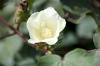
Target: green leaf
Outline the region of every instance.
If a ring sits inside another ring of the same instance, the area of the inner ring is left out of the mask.
[[[86,16],[86,14],[84,17],[84,15],[81,17],[80,18],[78,21],[79,24],[77,28],[77,32],[78,36],[86,38],[92,38],[93,34],[97,27],[95,20],[90,16]]]
[[[4,36],[9,34],[9,29],[1,23],[0,24],[0,38]]]
[[[77,37],[73,34],[75,33],[69,32],[64,38],[64,40],[63,40],[65,44],[73,44],[77,43]]]
[[[33,7],[33,11],[37,11],[39,9],[37,8],[41,8],[39,7],[44,4],[47,0],[36,0],[33,2],[32,9]]]
[[[67,46],[67,47],[70,46],[75,45],[78,41],[78,40],[74,33],[70,32],[69,32],[65,35],[61,35],[60,37],[62,38],[60,39],[59,40],[55,46],[53,47],[55,48],[59,48]]]
[[[26,27],[26,22],[24,22],[20,24],[20,29],[19,27],[20,32],[25,33],[23,34],[28,34],[28,31]]]
[[[87,8],[88,4],[88,1],[86,0],[81,0],[83,1],[77,0],[73,0],[75,1],[69,0],[62,0],[62,2],[66,5],[71,6],[69,7],[73,7],[77,6],[78,8],[78,6],[82,8],[83,7]]]
[[[93,54],[92,53],[88,53],[86,50],[80,49],[76,49],[72,51],[65,55],[63,63],[63,66],[96,66],[94,65],[94,61]]]
[[[31,58],[27,58],[23,60],[18,63],[18,66],[35,66],[35,61]]]
[[[74,9],[66,5],[63,5],[63,7],[66,11],[71,13],[71,14],[79,16],[87,11],[90,11],[86,9],[84,11],[82,8],[76,7],[78,9]]]
[[[16,35],[6,38],[5,39],[0,41],[0,62],[6,66],[13,66],[14,62],[13,59],[14,61],[14,56],[18,51],[21,47],[22,45],[22,40],[19,36]]]
[[[64,59],[60,59],[62,58],[57,55],[52,55],[54,54],[50,55],[46,55],[42,57],[41,56],[38,60],[38,66],[100,66],[100,50],[95,50],[87,51],[83,49],[78,48],[76,49],[71,51],[64,56]]]
[[[94,53],[94,60],[95,66],[100,66],[100,50],[95,50]]]
[[[61,58],[57,55],[46,55],[44,56],[39,58],[38,61],[38,66],[62,66],[61,63]]]
[[[32,7],[33,11],[31,12],[39,11],[48,7],[54,7],[61,16],[65,15],[64,14],[64,12],[62,4],[60,1],[61,0],[35,0],[33,3]],[[55,5],[55,3],[56,3],[56,4]],[[43,6],[43,7],[42,8],[42,6]]]
[[[96,48],[100,48],[100,33],[95,33],[93,37],[94,44]]]
[[[48,0],[46,6],[47,7],[54,7],[61,16],[65,15],[64,14],[62,3],[61,4],[60,0]]]
[[[28,4],[30,11],[32,8],[33,2],[36,0],[28,0]]]
[[[17,1],[19,0],[13,1],[9,0],[5,5],[5,6],[1,12],[0,11],[0,15],[1,15],[7,19],[10,20],[12,16],[13,15],[15,10],[16,10],[16,3],[19,3]]]

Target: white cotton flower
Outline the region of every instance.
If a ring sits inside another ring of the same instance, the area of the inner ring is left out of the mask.
[[[30,43],[34,44],[35,43],[44,42],[50,45],[51,45],[55,44],[58,40],[59,35],[60,33],[64,28],[66,24],[65,20],[59,16],[59,15],[55,10],[54,8],[50,7],[46,9],[39,12],[33,13],[29,18],[27,22],[27,27],[29,32],[30,38],[28,41]]]

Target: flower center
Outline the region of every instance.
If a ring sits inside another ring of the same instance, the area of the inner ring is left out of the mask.
[[[41,36],[44,38],[49,38],[53,36],[53,32],[48,28],[44,28],[41,32]]]

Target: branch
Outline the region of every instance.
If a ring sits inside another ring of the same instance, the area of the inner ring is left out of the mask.
[[[9,28],[15,33],[13,34],[16,34],[22,38],[24,42],[27,42],[28,39],[25,37],[24,37],[22,33],[16,29],[11,25],[2,17],[0,15],[0,22],[2,23]]]
[[[14,33],[10,34],[9,34],[2,37],[0,37],[0,39],[4,39],[4,38],[14,35]]]

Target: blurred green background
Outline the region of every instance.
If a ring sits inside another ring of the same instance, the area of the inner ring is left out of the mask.
[[[100,49],[99,51],[100,45],[100,0],[0,0],[0,66],[100,66],[100,63],[97,61],[100,61]],[[26,22],[28,18],[31,14],[35,12],[40,11],[48,7],[50,7],[48,6],[54,7],[57,11],[61,17],[65,18],[65,19],[67,23],[65,28],[63,32],[62,31],[59,37],[59,41],[52,47],[54,48],[53,53],[59,55],[60,57],[53,55],[49,57],[49,56],[41,58],[40,57],[44,55],[41,51],[32,46],[28,43],[27,44],[27,39],[29,39],[28,31],[27,30],[26,26]],[[61,61],[57,61],[61,56],[62,58],[65,56],[64,61],[66,61],[65,63],[61,63],[57,65],[58,64],[52,63],[55,62],[56,60],[57,63]],[[83,63],[84,64],[80,64],[79,60],[81,59]],[[76,48],[80,48],[82,49],[76,49]],[[66,55],[64,54],[68,53],[68,55]],[[76,58],[81,57],[80,59],[79,59]],[[76,63],[75,59],[76,60],[78,61]],[[87,51],[89,52],[91,53],[87,53]],[[56,58],[53,59],[53,56],[54,57]],[[66,59],[70,59],[70,60],[66,60]],[[73,62],[71,63],[69,61]],[[94,62],[93,63],[93,64],[90,63]],[[50,60],[51,57],[52,59]],[[57,57],[58,59],[56,59]],[[87,57],[84,57],[85,56]],[[39,62],[38,60],[39,59]],[[94,61],[91,61],[92,60]],[[49,62],[46,62],[47,61]]]

